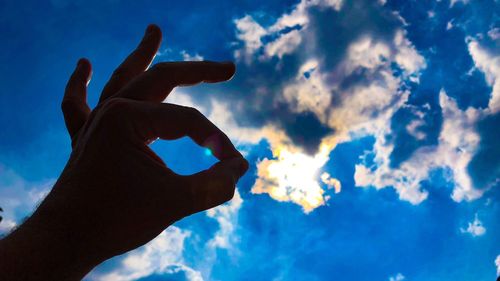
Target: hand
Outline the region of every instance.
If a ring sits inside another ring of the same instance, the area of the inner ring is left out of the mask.
[[[86,103],[86,88],[91,76],[91,64],[85,59],[80,60],[67,85],[62,107],[67,127],[72,140],[73,149],[69,160],[57,183],[35,213],[25,224],[25,229],[32,229],[56,239],[57,249],[44,257],[62,263],[77,274],[63,273],[68,278],[81,278],[98,263],[143,245],[154,238],[172,223],[188,215],[211,208],[230,200],[233,196],[236,182],[247,170],[248,164],[232,144],[226,135],[196,109],[162,102],[173,88],[206,82],[211,83],[226,81],[234,75],[235,67],[233,63],[197,62],[177,62],[159,63],[147,70],[159,47],[161,40],[161,31],[156,25],[150,25],[141,43],[115,71],[103,90],[98,105],[92,111]],[[169,169],[164,163],[147,145],[157,138],[169,140],[180,138],[187,135],[198,144],[209,148],[220,161],[207,170],[188,176],[181,176]],[[58,265],[44,265],[53,268],[52,278],[63,279],[56,275]],[[56,256],[70,255],[62,259]]]

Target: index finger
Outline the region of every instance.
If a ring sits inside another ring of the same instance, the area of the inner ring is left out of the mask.
[[[232,78],[236,69],[234,63],[230,62],[193,61],[187,62],[169,62],[159,63],[155,65],[149,70],[138,77],[119,93],[115,96],[125,98],[159,102],[164,101],[173,88],[180,86],[186,86],[193,85],[204,82],[207,83],[214,83],[226,81]]]
[[[105,85],[100,97],[99,102],[101,102],[117,93],[119,91],[134,78],[144,72],[149,66],[153,60],[159,48],[162,38],[161,29],[156,25],[152,24],[147,27],[144,37],[135,50],[116,68],[107,84]]]

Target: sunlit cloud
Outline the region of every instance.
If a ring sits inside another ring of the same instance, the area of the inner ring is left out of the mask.
[[[325,191],[320,185],[319,181],[321,169],[329,159],[325,153],[319,153],[313,156],[308,155],[297,151],[291,151],[285,147],[276,147],[273,152],[275,159],[269,159],[265,158],[257,164],[258,173],[258,177],[252,189],[252,192],[258,194],[266,193],[277,201],[292,202],[301,206],[306,213],[310,212],[314,209],[325,204],[326,200],[324,195]],[[327,177],[324,179],[333,183],[334,179]]]
[[[252,189],[253,193],[261,194],[266,192],[274,200],[297,203],[307,213],[326,203],[332,197],[326,194],[326,189],[333,188],[337,194],[341,189],[341,182],[327,174],[322,174],[322,169],[329,159],[328,154],[334,150],[338,143],[350,141],[363,136],[373,135],[382,140],[390,131],[387,125],[396,110],[402,107],[407,100],[409,93],[399,88],[404,79],[419,83],[419,71],[426,67],[425,61],[406,37],[406,33],[401,29],[394,32],[392,41],[377,39],[367,33],[361,34],[346,46],[345,55],[332,70],[325,69],[322,60],[309,53],[293,79],[284,84],[281,93],[276,96],[274,102],[283,102],[288,105],[290,111],[299,114],[312,112],[322,124],[333,129],[333,133],[323,138],[317,153],[310,155],[293,143],[279,127],[267,126],[258,133],[251,134],[269,140],[273,159],[264,158],[257,163],[257,179]],[[310,15],[307,9],[313,5],[324,5],[322,1],[302,1],[289,13],[284,14],[267,28],[262,27],[249,15],[235,22],[239,38],[244,44],[242,49],[236,50],[236,58],[243,51],[248,59],[255,55],[260,60],[274,56],[280,58],[285,54],[296,54],[304,51],[298,49],[301,38],[310,23]],[[294,29],[276,36],[274,41],[264,43],[260,38],[279,31],[290,28]],[[344,83],[362,73],[367,76],[365,81],[358,83]],[[394,75],[392,67],[395,63],[402,71],[400,76]],[[341,1],[336,1],[338,5],[328,6],[337,10],[341,10]],[[417,134],[418,123],[408,128]],[[279,45],[283,53],[274,52],[274,45]],[[270,134],[268,128],[272,128],[279,133]],[[402,198],[415,197],[411,195]]]

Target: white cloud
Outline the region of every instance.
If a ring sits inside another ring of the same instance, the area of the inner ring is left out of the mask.
[[[252,55],[263,46],[261,39],[266,34],[266,30],[251,17],[248,15],[244,17],[235,21],[236,26],[237,30],[237,38],[242,41],[244,45],[243,49],[237,50],[235,54],[235,58],[242,58],[249,62]]]
[[[450,0],[450,6],[449,6],[450,8],[454,6],[456,4],[460,2],[462,2],[464,5],[468,4],[469,0]]]
[[[332,178],[328,172],[323,172],[321,175],[321,179],[323,183],[327,185],[329,189],[334,189],[335,193],[340,193],[341,189],[341,185],[340,181],[334,178]]]
[[[454,201],[472,200],[481,196],[483,191],[475,188],[466,168],[478,148],[479,136],[474,128],[477,121],[486,115],[496,112],[500,108],[499,79],[500,59],[492,56],[474,40],[468,39],[469,50],[477,68],[485,72],[489,84],[494,87],[488,112],[471,108],[463,111],[443,92],[439,93],[444,121],[437,145],[421,147],[397,168],[390,167],[390,157],[395,145],[385,136],[392,134],[389,124],[394,113],[406,103],[409,93],[399,88],[404,78],[418,83],[420,71],[426,67],[426,62],[406,37],[405,30],[395,30],[393,41],[380,40],[366,34],[347,45],[346,55],[334,69],[328,72],[321,69],[321,61],[307,54],[299,73],[283,89],[278,98],[287,103],[291,111],[296,113],[313,112],[321,122],[335,129],[335,133],[323,139],[321,153],[311,156],[301,154],[301,149],[293,145],[285,134],[274,134],[272,148],[274,159],[264,159],[258,163],[258,178],[253,190],[257,193],[269,193],[272,198],[281,201],[290,201],[301,205],[306,212],[324,204],[329,197],[325,195],[325,189],[321,184],[319,172],[328,159],[327,155],[338,143],[369,135],[374,136],[376,140],[372,153],[375,161],[374,165],[361,164],[356,166],[355,180],[357,186],[372,186],[377,188],[394,187],[402,199],[417,205],[428,197],[428,192],[421,189],[421,182],[428,179],[432,170],[442,168],[449,171],[447,180],[454,183],[452,197]],[[289,13],[282,15],[270,28],[264,28],[266,35],[291,27],[301,26],[291,36],[302,36],[310,21],[307,11],[308,4],[303,0]],[[294,53],[297,44],[289,44],[285,36],[289,32],[279,36],[266,46],[260,45],[264,49],[275,44],[285,44],[282,53],[264,52],[267,57]],[[426,124],[421,111],[417,119],[412,120],[406,127],[407,131],[417,139],[422,140],[427,136],[420,129]],[[355,83],[346,88],[338,85],[350,75],[358,73],[361,69],[370,77],[363,83]],[[308,167],[301,168],[307,172],[306,178],[294,179],[290,171],[306,162]],[[402,69],[402,76],[395,76],[390,66],[395,63]],[[267,138],[270,133],[259,133],[259,137]]]
[[[279,17],[271,26],[264,27],[255,21],[253,17],[247,15],[235,21],[237,32],[237,37],[243,44],[243,48],[235,51],[235,57],[238,59],[244,59],[247,63],[251,63],[251,57],[263,48],[263,53],[260,59],[268,59],[275,56],[280,58],[287,54],[292,53],[300,44],[304,35],[304,30],[309,23],[308,9],[311,7],[330,8],[339,11],[342,4],[342,0],[303,0],[294,7],[290,13],[286,13]],[[263,45],[262,38],[267,36],[274,36],[275,39]],[[285,32],[286,28],[300,28],[289,31]]]
[[[397,273],[395,276],[391,276],[389,279],[389,281],[400,281],[405,280],[405,278],[401,273]]]
[[[500,276],[500,255],[498,255],[495,260],[495,264],[497,268],[497,276]]]
[[[481,222],[476,214],[474,219],[473,221],[468,223],[468,227],[466,228],[460,228],[460,231],[463,233],[467,233],[474,237],[481,236],[485,234],[486,233],[486,229]]]
[[[314,156],[310,156],[300,152],[287,150],[289,149],[285,147],[278,147],[273,150],[275,158],[271,159],[265,158],[257,164],[257,179],[251,191],[257,194],[266,193],[277,201],[292,202],[302,206],[305,213],[309,213],[314,209],[325,204],[324,190],[318,182],[320,170],[328,160],[328,156],[323,153],[319,153]]]
[[[180,53],[184,61],[202,61],[204,60],[203,56],[202,56],[197,53],[196,53],[193,55],[188,53],[187,51],[183,50]]]
[[[154,274],[160,274],[175,273],[180,271],[184,271],[191,281],[198,281],[203,280],[200,273],[190,268],[183,264],[183,259],[182,255],[184,247],[184,240],[192,234],[175,226],[170,226],[154,239],[144,246],[126,254],[124,258],[117,267],[110,272],[100,275],[95,274],[89,276],[92,280],[107,281],[123,281],[134,280]]]
[[[488,35],[492,40],[496,40],[500,39],[500,28],[498,27],[496,27],[488,31]]]
[[[238,238],[236,234],[235,235],[235,230],[237,223],[238,212],[242,205],[243,201],[237,189],[236,190],[233,199],[227,203],[211,209],[206,212],[207,216],[214,219],[218,222],[219,226],[219,230],[215,234],[213,238],[208,242],[209,247],[227,249],[231,249],[234,244],[238,242]]]
[[[326,123],[326,114],[327,110],[330,106],[331,100],[331,94],[324,81],[325,79],[319,69],[318,62],[315,60],[310,60],[302,65],[295,79],[283,89],[283,98],[289,105],[292,111],[299,113],[306,112],[313,112],[322,122]]]
[[[485,74],[487,83],[493,87],[489,102],[488,107],[492,114],[494,114],[500,111],[500,56],[495,56],[482,47],[480,45],[476,40],[469,38],[467,40],[469,52],[475,64],[475,66]]]
[[[406,32],[402,30],[398,30],[395,35],[394,40],[394,45],[397,50],[395,53],[395,61],[405,72],[414,82],[418,82],[418,74],[420,70],[426,67],[425,60],[415,49],[411,43],[406,37]]]
[[[425,133],[418,129],[421,127],[425,124],[423,120],[419,119],[415,119],[408,123],[408,125],[406,127],[407,132],[418,140],[422,140],[425,139],[426,135]]]
[[[293,30],[281,36],[276,40],[269,43],[265,46],[265,53],[267,57],[271,57],[276,56],[281,59],[284,55],[292,53],[298,46],[302,41],[302,37],[299,30]]]
[[[447,22],[446,30],[450,30],[454,27],[453,22],[451,19],[449,22]]]
[[[3,219],[0,224],[0,237],[3,235],[8,233],[14,229],[17,225],[17,224],[14,220],[10,219]]]
[[[21,223],[23,219],[29,215],[43,199],[50,190],[55,182],[55,179],[51,179],[35,182],[31,182],[26,180],[20,176],[13,170],[0,164],[0,207],[2,207],[4,211],[2,214],[3,219],[0,225],[0,234],[6,234],[16,226]]]
[[[267,193],[275,200],[292,202],[301,206],[306,213],[326,203],[330,196],[326,194],[326,188],[336,180],[332,178],[326,182],[321,177],[321,170],[328,160],[328,155],[335,147],[337,143],[368,135],[374,135],[382,141],[390,131],[387,125],[395,111],[405,104],[409,92],[398,90],[403,79],[409,79],[418,83],[419,71],[425,67],[425,60],[415,50],[403,30],[396,30],[392,41],[377,40],[366,34],[348,45],[345,56],[333,71],[325,72],[321,67],[321,61],[308,55],[294,78],[283,87],[281,94],[277,96],[278,101],[287,103],[291,111],[296,113],[311,112],[324,124],[334,129],[335,133],[322,139],[319,152],[315,155],[307,155],[298,147],[278,128],[266,126],[261,130],[254,130],[251,134],[256,141],[265,138],[270,141],[273,158],[262,159],[258,164],[258,177],[252,191],[256,193]],[[295,52],[295,45],[287,39],[286,34],[299,38],[310,21],[306,10],[313,2],[302,1],[290,13],[282,15],[273,25],[266,29],[268,35],[288,27],[303,27],[281,35],[266,46],[258,45],[264,48],[264,56],[279,56]],[[339,85],[350,75],[355,75],[362,69],[371,76],[365,82],[352,85],[346,88]],[[393,62],[402,69],[402,77],[396,77],[391,69]],[[273,44],[285,44],[281,54],[273,51]],[[231,129],[240,134],[247,129],[230,127],[229,133],[231,136]],[[419,138],[423,137],[417,128],[410,127]],[[250,20],[246,17],[241,21],[245,22]],[[231,119],[226,112],[224,118]],[[415,197],[411,193],[405,197]],[[337,76],[331,80],[332,74]],[[393,151],[386,148],[387,152]],[[340,184],[336,190],[340,190]]]
[[[344,64],[346,64],[345,69],[347,73],[351,73],[355,70],[361,67],[371,70],[383,65],[385,60],[386,62],[389,57],[391,52],[389,46],[384,42],[379,42],[368,36],[365,36],[350,44],[348,48],[347,59]]]
[[[467,170],[468,164],[476,151],[479,141],[479,136],[475,130],[474,125],[481,115],[481,111],[471,108],[461,112],[455,101],[448,97],[442,90],[440,96],[440,104],[442,108],[443,120],[442,130],[439,137],[437,146],[427,146],[419,148],[411,157],[397,168],[391,168],[389,158],[394,146],[381,137],[377,138],[374,148],[375,166],[367,166],[363,164],[356,165],[355,178],[356,186],[373,186],[378,189],[390,186],[394,187],[399,194],[400,198],[417,205],[428,197],[428,191],[421,190],[420,183],[428,178],[430,171],[437,168],[450,169],[450,181],[454,182],[455,186],[451,197],[458,202],[464,200],[472,200],[481,196],[482,192],[474,188]]]

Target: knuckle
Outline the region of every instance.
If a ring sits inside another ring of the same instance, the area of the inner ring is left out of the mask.
[[[185,129],[188,134],[192,134],[196,133],[196,127],[199,122],[203,119],[203,116],[201,112],[197,109],[192,107],[185,107],[183,120],[189,120],[186,123]]]
[[[125,67],[118,67],[118,68],[114,70],[112,75],[113,79],[126,79],[133,76],[133,74],[131,70],[129,68]]]
[[[124,99],[116,98],[112,98],[105,102],[102,106],[100,110],[100,121],[105,124],[115,126],[124,123],[124,119],[128,116],[131,111],[131,104],[128,100]]]
[[[203,114],[197,109],[193,107],[185,107],[186,112],[189,118],[193,118],[198,119],[202,118]]]

